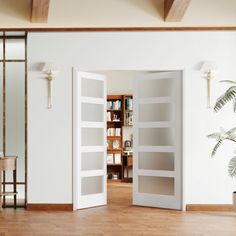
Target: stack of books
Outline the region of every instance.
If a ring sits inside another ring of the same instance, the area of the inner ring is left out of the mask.
[[[119,100],[115,100],[117,101],[107,101],[107,110],[121,110],[121,101]]]
[[[117,154],[107,154],[107,164],[121,164],[121,154],[119,153],[115,153]]]
[[[121,136],[121,128],[108,128],[107,131],[107,136]]]

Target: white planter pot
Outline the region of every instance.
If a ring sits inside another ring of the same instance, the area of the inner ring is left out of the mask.
[[[233,206],[235,212],[236,210],[236,191],[234,192],[233,193]]]

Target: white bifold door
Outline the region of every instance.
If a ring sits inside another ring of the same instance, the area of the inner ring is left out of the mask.
[[[73,174],[74,186],[73,201],[74,209],[79,209],[103,205],[107,203],[106,172],[106,80],[104,76],[98,74],[83,72],[74,69],[73,74]]]
[[[175,209],[182,209],[182,117],[182,90],[182,71],[169,72],[151,73],[136,80],[134,98],[134,144],[133,197],[133,204],[138,205],[164,208]]]

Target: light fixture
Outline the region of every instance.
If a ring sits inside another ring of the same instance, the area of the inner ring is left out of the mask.
[[[213,79],[215,74],[217,70],[218,69],[215,61],[206,61],[202,64],[201,71],[203,74],[204,72],[204,77],[207,81],[207,108],[210,108],[211,106],[211,80]]]
[[[42,69],[42,73],[46,74],[46,78],[48,81],[48,109],[51,109],[52,107],[52,82],[54,78],[55,80],[55,75],[57,71],[57,69],[54,63],[50,62],[47,62],[43,64]]]

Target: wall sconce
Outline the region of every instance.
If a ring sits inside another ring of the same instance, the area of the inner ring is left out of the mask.
[[[216,75],[217,67],[216,62],[212,61],[206,61],[202,64],[201,71],[203,74],[204,72],[204,77],[207,81],[207,108],[210,108],[211,106],[211,81],[214,77],[215,73]]]
[[[46,74],[46,78],[48,81],[48,107],[46,108],[51,109],[52,107],[52,82],[55,78],[55,75],[57,71],[57,69],[54,63],[50,62],[45,62],[47,63],[44,63],[41,72],[42,70],[42,73]]]

